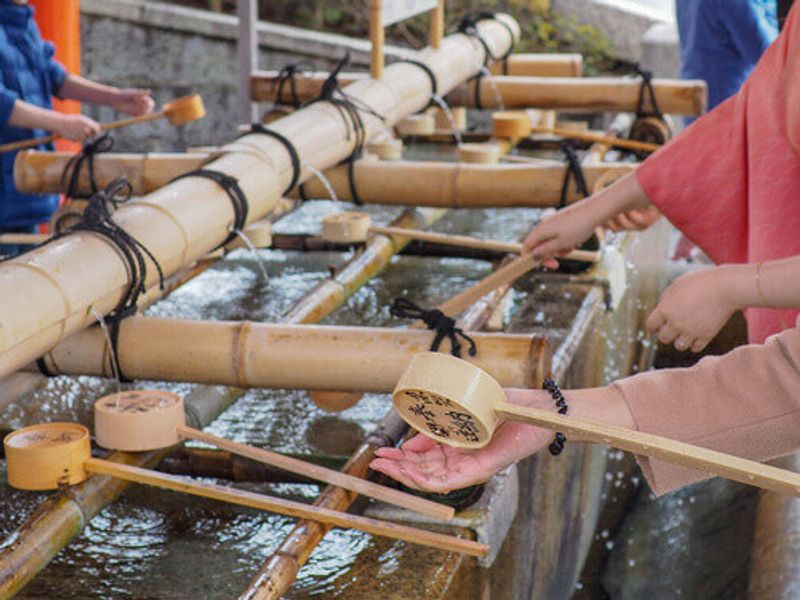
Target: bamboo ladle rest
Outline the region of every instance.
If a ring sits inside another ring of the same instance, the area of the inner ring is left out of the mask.
[[[609,445],[630,452],[688,467],[782,494],[800,496],[800,474],[745,459],[636,430],[578,419],[543,410],[508,404],[503,388],[493,378],[475,365],[446,354],[428,352],[415,355],[393,391],[393,404],[399,415],[414,428],[446,445],[462,448],[481,448],[488,444],[498,426],[506,419],[560,432],[580,440]]]
[[[467,236],[446,234],[419,230],[391,227],[372,226],[370,214],[354,211],[347,211],[323,217],[322,228],[322,237],[325,241],[340,243],[357,243],[364,242],[370,234],[376,234],[394,236],[449,245],[520,254],[523,250],[523,245],[519,243],[485,240]],[[599,259],[599,253],[586,251],[575,251],[564,257],[569,259],[596,263]]]
[[[198,93],[178,98],[164,105],[161,111],[139,116],[125,118],[100,125],[103,131],[118,129],[132,125],[164,119],[168,119],[172,125],[179,126],[203,118],[206,113],[202,98]],[[0,153],[3,153],[20,149],[34,147],[60,138],[55,133],[47,136],[18,141],[0,145]]]
[[[352,528],[372,534],[455,552],[484,557],[489,552],[486,545],[470,540],[309,505],[289,500],[192,480],[130,465],[92,457],[88,428],[76,423],[50,423],[30,426],[11,433],[4,439],[9,484],[15,488],[25,490],[53,490],[83,482],[92,474],[102,475],[257,509],[301,519],[305,519],[343,528]]]
[[[96,440],[99,446],[108,449],[139,452],[169,447],[188,439],[204,442],[235,454],[297,474],[304,476],[438,519],[449,520],[454,516],[454,508],[362,479],[263,449],[235,442],[186,426],[183,401],[180,395],[171,392],[151,390],[133,390],[105,396],[97,401],[94,408]]]
[[[555,135],[563,138],[579,140],[594,143],[600,143],[620,148],[643,152],[654,152],[661,148],[660,144],[617,138],[595,133],[577,131],[569,129],[539,125],[534,125],[525,111],[500,111],[493,113],[493,134],[495,138],[517,140],[529,137],[533,133],[543,133]]]

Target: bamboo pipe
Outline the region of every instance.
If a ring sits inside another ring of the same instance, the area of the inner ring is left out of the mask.
[[[120,175],[126,177],[131,184],[133,195],[142,195],[150,193],[162,187],[180,175],[199,168],[208,161],[211,155],[207,153],[147,153],[143,154],[123,153],[103,153],[93,156],[95,177],[99,188],[104,188]],[[26,193],[38,194],[49,193],[65,193],[67,180],[63,175],[70,161],[76,155],[66,152],[46,152],[33,150],[18,153],[14,166],[14,181],[17,189]],[[81,170],[76,192],[80,195],[87,196],[93,193],[86,168]]]
[[[508,57],[505,65],[501,62],[495,62],[490,65],[489,70],[492,75],[529,76],[538,77],[581,77],[583,70],[583,58],[581,54],[539,53],[515,53]]]
[[[101,125],[101,130],[108,131],[148,122],[164,119],[168,119],[172,125],[179,126],[202,118],[206,115],[202,99],[199,95],[194,94],[176,99],[164,105],[161,111],[140,116],[124,118]],[[62,138],[54,133],[50,135],[13,142],[0,145],[0,154],[16,150],[33,147],[52,142]]]
[[[0,598],[11,598],[21,590],[65,547],[80,534],[86,525],[105,507],[121,495],[129,485],[125,481],[104,477],[91,477],[85,482],[71,488],[69,494],[52,494],[12,533],[0,549]],[[189,395],[186,399],[190,415],[197,419],[196,424],[201,427],[207,425],[217,417],[241,392],[237,390],[220,391],[216,388],[202,388]],[[120,452],[112,453],[107,460],[140,466],[154,466],[166,455],[167,451],[132,454]]]
[[[454,208],[521,207],[553,207],[559,204],[566,166],[560,163],[483,165],[479,164],[412,161],[356,161],[354,169],[354,181],[359,197],[366,203],[398,205],[432,206]],[[590,190],[599,178],[610,171],[621,175],[635,170],[638,165],[629,163],[589,164],[583,168]],[[325,174],[340,200],[353,201],[347,166],[341,165],[328,170]],[[307,197],[327,197],[327,192],[322,184],[314,179],[303,184]],[[567,202],[579,201],[583,197],[570,187]]]
[[[360,516],[309,505],[294,501],[202,482],[188,481],[184,478],[137,467],[90,457],[84,464],[88,472],[202,497],[213,499],[232,504],[254,508],[300,519],[310,519],[331,526],[354,529],[372,534],[448,551],[452,551],[480,557],[489,553],[485,545],[474,541]]]
[[[298,523],[293,530],[253,579],[247,589],[240,597],[249,600],[278,600],[286,593],[294,581],[299,570],[329,529],[310,521]],[[505,290],[499,288],[471,307],[463,316],[459,323],[464,329],[478,330],[489,317],[493,307],[505,295]],[[380,441],[383,436],[374,436],[369,439],[353,454],[344,470],[348,473],[358,475],[367,471],[377,449],[383,445]],[[346,510],[355,499],[339,488],[327,487],[316,500],[315,504],[338,510]],[[550,356],[546,342],[542,342],[531,356],[531,371],[538,387],[546,373],[550,371]],[[395,428],[404,423],[391,409],[384,418],[384,423],[392,423]]]
[[[414,353],[430,348],[434,332],[381,328],[252,323],[137,317],[124,320],[119,326],[118,357],[123,371],[130,379],[180,381],[243,387],[282,389],[329,390],[385,393],[390,391]],[[535,338],[528,335],[474,333],[480,351],[472,360],[510,387],[529,386],[528,359]],[[50,373],[114,377],[104,333],[95,327],[70,337],[42,358]]]
[[[480,87],[480,105],[487,109],[497,109],[497,95],[502,96],[504,108],[532,108],[568,110],[574,112],[636,112],[641,84],[641,79],[625,77],[600,77],[592,78],[501,76],[491,75],[475,80]],[[664,113],[690,116],[703,114],[707,106],[707,86],[703,80],[691,80],[652,79],[652,83],[658,100],[659,107]],[[274,78],[278,75],[277,71],[258,72],[252,80],[254,100],[264,102],[275,100]],[[296,79],[296,86],[300,100],[309,100],[317,96],[328,73],[315,72]],[[476,107],[475,96],[475,83],[462,83],[446,96],[449,103],[456,106]],[[364,73],[341,73],[340,81],[352,82],[365,78]]]
[[[355,185],[365,203],[400,205],[425,205],[445,207],[523,207],[527,206],[542,207],[558,205],[566,166],[556,162],[542,162],[519,165],[482,165],[428,161],[364,161],[355,162]],[[207,154],[107,154],[95,156],[95,174],[101,186],[109,183],[123,170],[134,185],[134,193],[143,194],[161,188],[178,175],[197,168],[205,162]],[[63,193],[62,173],[71,154],[30,151],[18,155],[15,165],[15,181],[18,189],[27,193]],[[629,163],[605,163],[586,165],[583,171],[591,188],[607,171],[623,174],[635,169],[636,165]],[[325,172],[338,197],[345,201],[353,201],[346,166],[337,166]],[[315,178],[304,183],[304,189],[310,197],[327,197],[328,193],[323,184]],[[88,180],[81,178],[81,190],[89,191]],[[581,199],[577,193],[570,192],[569,201]]]
[[[22,290],[26,293],[0,293],[0,377],[47,352],[65,337],[87,326],[95,320],[90,307],[102,315],[115,308],[128,289],[129,271],[114,246],[92,234],[76,232],[0,265],[0,283],[6,290]],[[114,220],[153,253],[167,276],[199,258],[225,240],[234,220],[234,209],[224,190],[211,180],[186,177],[117,210]],[[236,178],[249,203],[249,221],[260,219],[272,209],[294,173],[289,155],[282,142],[253,132],[237,140],[236,147],[242,149],[226,153],[207,166]],[[322,170],[351,155],[355,141],[351,126],[345,126],[340,110],[327,102],[312,104],[271,125],[293,143],[302,162]],[[348,95],[383,116],[385,121],[363,114],[366,140],[407,115],[425,107],[429,100],[430,82],[424,72],[406,64],[389,65],[382,81],[364,81],[348,88]],[[430,51],[421,57],[436,75],[443,94],[473,73],[483,59],[484,51],[462,35],[446,37],[439,51]],[[479,31],[499,52],[509,48],[508,31],[497,19],[518,30],[516,22],[505,14],[478,23]],[[145,287],[153,286],[158,275],[151,267]]]

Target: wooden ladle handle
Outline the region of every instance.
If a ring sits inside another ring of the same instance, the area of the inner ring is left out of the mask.
[[[647,433],[611,425],[576,419],[547,411],[504,403],[495,407],[496,413],[502,418],[563,432],[567,437],[571,435],[579,439],[607,445],[627,451],[706,472],[767,490],[793,496],[800,496],[800,474],[694,445]]]
[[[455,512],[453,508],[356,477],[274,452],[225,439],[181,424],[177,429],[179,436],[203,442],[241,456],[319,481],[345,489],[438,519],[449,520],[453,518]]]
[[[488,547],[483,544],[470,540],[382,521],[309,505],[293,501],[207,483],[192,481],[179,477],[133,466],[90,457],[83,465],[88,472],[105,475],[137,483],[144,484],[257,509],[301,519],[305,519],[343,528],[350,528],[373,534],[445,550],[481,557],[488,553]]]

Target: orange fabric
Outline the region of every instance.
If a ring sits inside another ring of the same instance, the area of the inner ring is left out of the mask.
[[[81,70],[80,59],[80,23],[79,0],[30,0],[29,4],[36,9],[35,18],[43,39],[53,42],[56,49],[55,58],[64,65],[68,72],[72,74],[80,74]],[[54,102],[55,109],[66,114],[80,114],[81,106],[79,102],[72,100],[62,100],[55,97]],[[57,150],[77,152],[81,147],[79,143],[66,140],[58,140],[56,144]]]
[[[800,255],[800,155],[793,150],[800,147],[800,21],[796,4],[779,38],[765,53],[740,92],[694,123],[671,143],[645,161],[637,171],[638,179],[649,198],[668,219],[717,263],[752,263]],[[760,343],[796,320],[797,311],[750,309],[747,315],[750,342]]]

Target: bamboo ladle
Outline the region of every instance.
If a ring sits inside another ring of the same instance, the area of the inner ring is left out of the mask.
[[[224,439],[190,427],[186,426],[182,396],[171,392],[153,390],[135,390],[118,393],[103,397],[95,403],[95,433],[98,445],[105,448],[126,451],[148,451],[172,446],[186,439],[200,441],[241,456],[297,474],[304,476],[438,519],[449,520],[454,516],[454,508],[355,477],[273,452]]]
[[[463,247],[474,248],[509,253],[521,254],[524,246],[520,243],[485,240],[463,235],[454,235],[418,230],[392,227],[372,226],[370,214],[353,211],[346,211],[323,217],[322,228],[322,237],[325,241],[340,243],[357,243],[365,241],[370,234],[377,234],[395,236],[424,241]],[[599,253],[586,251],[576,251],[563,258],[595,263],[599,260]]]
[[[621,427],[577,419],[543,410],[508,404],[503,388],[490,376],[475,365],[449,355],[438,353],[420,353],[413,358],[393,392],[393,404],[399,415],[414,428],[446,445],[463,448],[481,448],[488,444],[498,426],[506,419],[565,433],[578,439],[608,445],[627,451],[718,475],[743,483],[787,495],[800,496],[800,474],[659,436]]]
[[[653,152],[661,148],[660,144],[617,138],[593,133],[576,131],[564,128],[552,127],[541,125],[534,125],[525,111],[500,111],[493,113],[493,134],[496,138],[517,140],[529,137],[533,133],[545,133],[559,136],[564,138],[604,144],[625,149],[643,152]]]
[[[9,484],[17,489],[30,490],[52,490],[81,483],[92,473],[171,490],[302,519],[306,519],[338,527],[355,529],[376,535],[475,556],[485,556],[489,550],[486,545],[469,540],[309,505],[289,500],[192,480],[130,465],[91,457],[91,448],[88,428],[76,423],[50,423],[30,426],[11,433],[4,440]]]
[[[136,124],[164,119],[168,119],[172,125],[179,126],[203,118],[206,113],[202,98],[198,93],[178,98],[164,105],[161,111],[139,116],[125,118],[100,125],[103,131],[118,129]],[[0,154],[20,149],[33,147],[59,139],[57,134],[49,135],[0,145]]]

